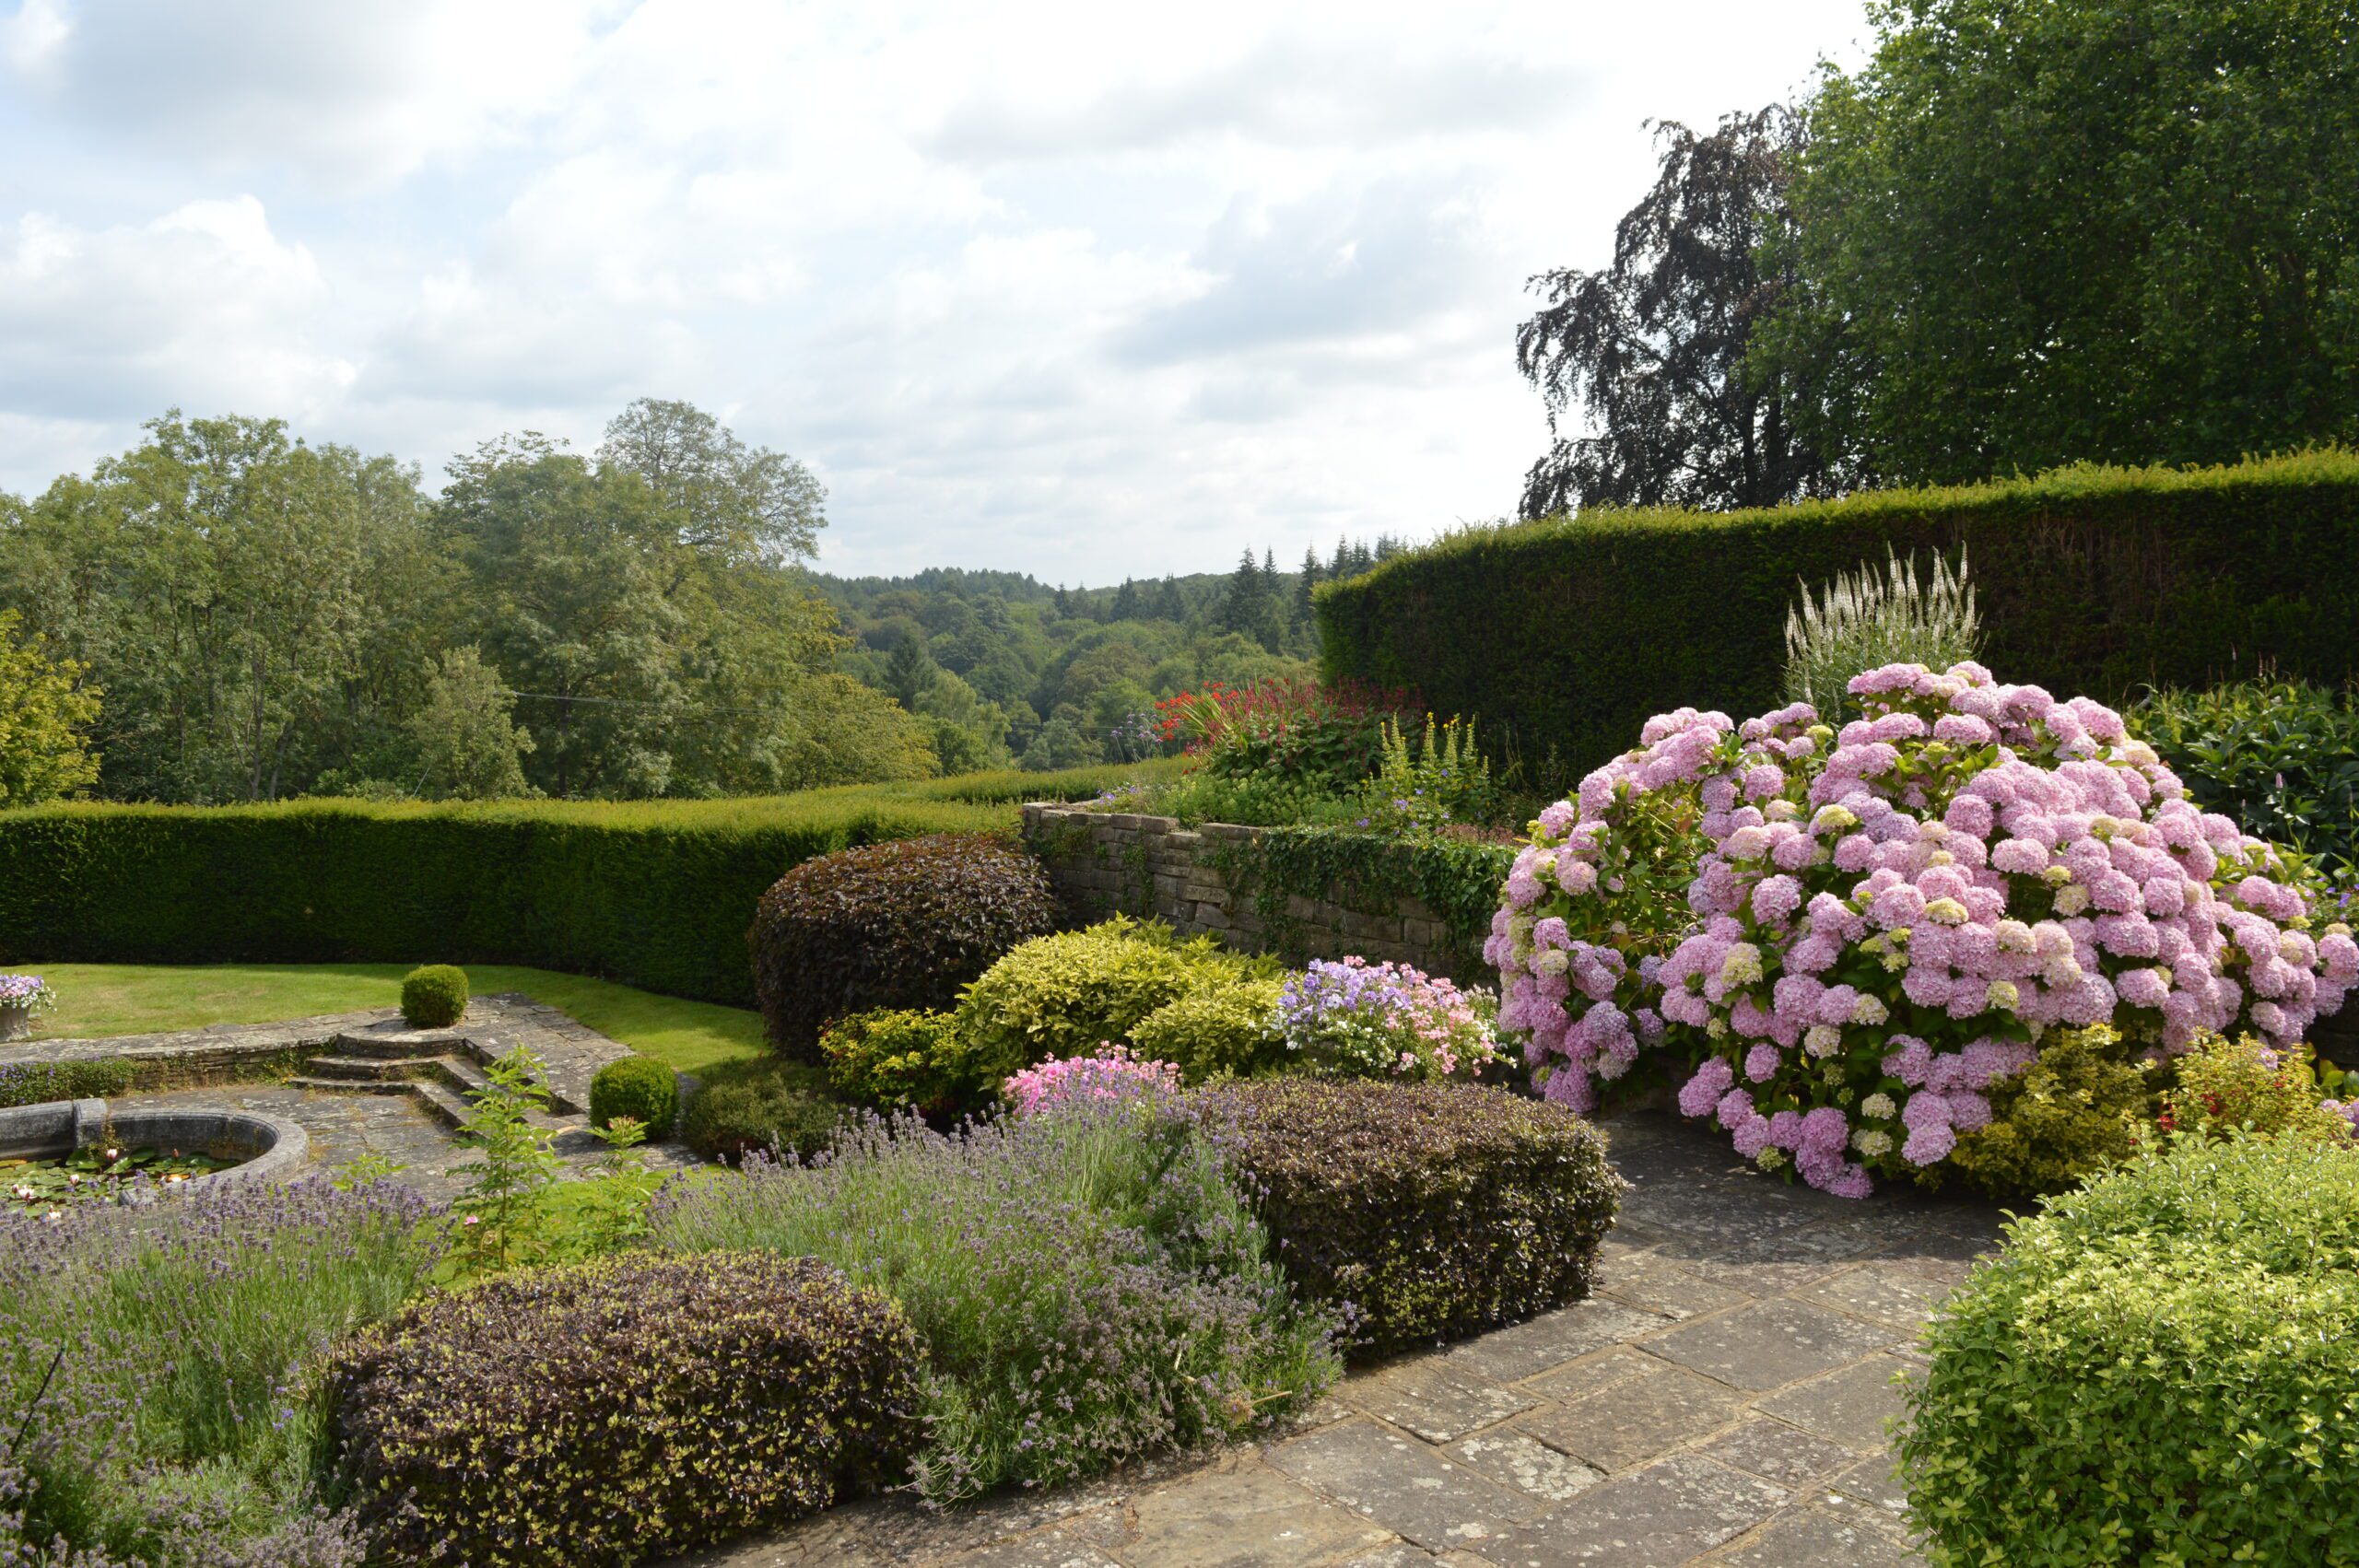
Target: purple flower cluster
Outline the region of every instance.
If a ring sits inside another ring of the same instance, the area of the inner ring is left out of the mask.
[[[1500,1024],[1526,1033],[1526,1057],[1547,1096],[1585,1110],[1649,1048],[1674,1039],[1695,1069],[1679,1094],[1684,1113],[1716,1117],[1749,1158],[1796,1167],[1814,1187],[1864,1196],[1871,1174],[1933,1164],[1991,1114],[1984,1090],[2030,1061],[2046,1029],[2107,1023],[2161,1050],[2182,1051],[2201,1034],[2243,1028],[2290,1044],[2359,982],[2359,946],[2297,872],[2225,817],[2198,811],[2177,778],[2101,704],[1998,683],[1978,664],[1935,673],[1919,665],[1886,665],[1850,683],[1867,715],[1835,732],[1800,704],[1735,725],[1724,715],[1684,709],[1649,721],[1642,746],[1585,778],[1576,799],[1549,807],[1514,868],[1486,951],[1506,982]],[[1684,881],[1684,920],[1633,924],[1634,877],[1668,862]]]
[[[1082,1104],[1119,1103],[1177,1093],[1180,1086],[1180,1069],[1177,1064],[1143,1059],[1125,1046],[1102,1043],[1097,1055],[1048,1059],[1005,1080],[1002,1095],[1018,1114],[1027,1116]]]
[[[1280,995],[1278,1023],[1285,1047],[1323,1069],[1354,1076],[1414,1079],[1453,1076],[1462,1070],[1472,1077],[1497,1059],[1492,998],[1485,991],[1461,989],[1450,981],[1397,963],[1372,964],[1353,954],[1338,961],[1317,960],[1288,978]]]
[[[0,975],[0,1006],[26,1006],[37,1013],[54,1006],[55,993],[40,976],[29,975]]]

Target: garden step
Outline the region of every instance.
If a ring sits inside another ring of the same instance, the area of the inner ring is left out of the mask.
[[[463,1125],[472,1113],[473,1106],[467,1096],[439,1080],[411,1080],[405,1089],[417,1097],[428,1114],[454,1128]]]
[[[489,1080],[475,1059],[470,1057],[456,1055],[446,1055],[430,1059],[420,1064],[423,1069],[420,1077],[439,1083],[470,1098],[488,1085]]]
[[[358,1083],[398,1083],[417,1070],[418,1064],[410,1059],[332,1055],[313,1057],[305,1066],[305,1075],[311,1078],[331,1079]]]
[[[336,1054],[346,1057],[422,1059],[464,1051],[470,1047],[465,1036],[448,1030],[409,1030],[396,1026],[372,1025],[359,1029],[344,1031],[335,1036],[331,1046]]]

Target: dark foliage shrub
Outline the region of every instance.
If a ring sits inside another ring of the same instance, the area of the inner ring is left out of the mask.
[[[594,1075],[591,1083],[589,1112],[593,1126],[608,1128],[616,1117],[628,1117],[640,1122],[651,1141],[668,1136],[678,1117],[677,1077],[670,1067],[651,1058],[633,1054],[604,1065]]]
[[[403,1019],[413,1028],[441,1028],[457,1023],[464,1014],[470,995],[465,972],[452,965],[435,965],[417,967],[409,972],[403,979],[400,1002]]]
[[[2339,697],[2318,687],[2292,682],[2251,682],[2199,691],[2159,694],[2125,713],[2133,732],[2148,742],[2180,778],[2198,805],[2233,817],[2248,834],[2311,854],[2342,882],[2359,881],[2359,704],[2349,690]]]
[[[820,1043],[831,1085],[851,1101],[888,1110],[912,1108],[932,1114],[953,1111],[988,1097],[996,1085],[983,1083],[974,1075],[972,1056],[964,1047],[954,1012],[921,1010],[874,1010],[835,1020],[823,1031]]]
[[[131,1064],[119,1059],[67,1062],[0,1064],[0,1108],[57,1101],[93,1097],[102,1098],[123,1094],[132,1086]]]
[[[227,808],[65,803],[0,813],[0,950],[60,963],[405,962],[430,952],[464,963],[527,965],[607,977],[662,993],[751,1008],[757,1000],[745,938],[748,912],[787,868],[847,847],[926,834],[1012,831],[1019,801],[1085,800],[1162,764],[1040,775],[1011,771],[945,779],[815,790],[780,797],[623,802],[553,801],[430,804],[311,801]]]
[[[883,1293],[851,1285],[824,1262],[758,1252],[716,1252],[688,1258],[632,1255],[573,1267],[521,1272],[423,1300],[336,1352],[328,1375],[341,1476],[386,1563],[467,1562],[473,1568],[631,1562],[778,1525],[828,1505],[840,1485],[888,1480],[919,1434],[918,1347],[905,1318]]]
[[[971,984],[959,1000],[957,1026],[979,1082],[991,1086],[1040,1060],[1092,1054],[1101,1043],[1126,1043],[1133,1027],[1162,1008],[1195,991],[1249,976],[1275,972],[1274,965],[1226,954],[1208,936],[1181,941],[1168,926],[1116,916],[1085,930],[1039,938],[1011,951]]]
[[[1291,1277],[1310,1297],[1355,1308],[1355,1348],[1371,1353],[1430,1344],[1533,1315],[1588,1294],[1595,1249],[1614,1222],[1621,1184],[1607,1164],[1604,1141],[1594,1128],[1560,1107],[1497,1089],[1448,1081],[1408,1083],[1291,1078],[1243,1082],[1202,1092],[1199,1115],[1231,1158]]]
[[[2189,1139],[2049,1202],[2036,1217],[2013,1223],[2002,1251],[1949,1298],[1929,1330],[1930,1371],[1907,1396],[1909,1422],[1896,1441],[1912,1513],[1935,1562],[2046,1568],[2160,1562],[2349,1564],[2359,1561],[2349,1502],[2359,1491],[2359,1154],[2324,1143]]]
[[[1324,672],[1331,677],[1414,683],[1434,711],[1482,715],[1492,745],[1506,723],[1527,772],[1560,788],[1621,752],[1650,716],[1685,706],[1746,715],[1778,707],[1786,615],[1799,579],[1817,583],[1888,556],[1968,550],[1987,638],[1982,661],[2010,679],[2115,704],[2143,685],[2199,688],[2265,667],[2336,685],[2359,672],[2359,453],[2321,451],[2201,470],[2076,468],[1972,487],[1860,493],[1844,499],[1731,512],[1590,509],[1571,519],[1468,530],[1317,591]]]
[[[819,1030],[832,1018],[876,1008],[942,1008],[955,1001],[958,989],[1018,943],[1053,930],[1057,912],[1047,873],[1033,855],[989,836],[938,835],[851,849],[808,860],[780,880],[761,899],[748,940],[757,989],[769,1037],[787,1056],[817,1061]]]
[[[913,1117],[863,1121],[817,1166],[801,1168],[754,1159],[735,1180],[675,1185],[658,1202],[652,1223],[657,1244],[683,1253],[748,1248],[820,1258],[895,1295],[925,1345],[927,1441],[911,1464],[911,1486],[929,1502],[949,1503],[1008,1483],[1049,1486],[1168,1449],[1243,1435],[1315,1399],[1340,1372],[1324,1314],[1299,1306],[1218,1157],[1186,1119],[1160,1101],[1077,1104],[1050,1114],[967,1123],[940,1135]]]
[[[1976,1188],[1995,1199],[2015,1199],[2061,1192],[2132,1157],[2140,1149],[2142,1129],[2152,1128],[2156,1087],[2154,1072],[2110,1027],[2049,1032],[2036,1060],[2019,1075],[2000,1080],[1988,1088],[1992,1117],[1986,1126],[1960,1134],[1948,1160]]]
[[[729,1063],[706,1071],[680,1117],[682,1139],[707,1159],[735,1161],[754,1152],[772,1152],[805,1160],[820,1153],[837,1134],[847,1109],[830,1092],[823,1071],[808,1065],[769,1059]]]

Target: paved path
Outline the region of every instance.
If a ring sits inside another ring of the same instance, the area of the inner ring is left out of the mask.
[[[1615,1164],[1633,1183],[1590,1301],[1453,1347],[1357,1372],[1293,1429],[1260,1445],[1150,1467],[1100,1482],[929,1515],[900,1498],[866,1500],[832,1510],[774,1539],[687,1559],[678,1568],[783,1568],[900,1563],[980,1568],[1405,1568],[1439,1562],[1454,1568],[1889,1568],[1913,1562],[1885,1449],[1884,1421],[1899,1408],[1891,1378],[1920,1361],[1913,1343],[1927,1312],[1999,1235],[1994,1210],[1897,1192],[1850,1203],[1746,1172],[1719,1138],[1661,1115],[1639,1114],[1607,1124]]]

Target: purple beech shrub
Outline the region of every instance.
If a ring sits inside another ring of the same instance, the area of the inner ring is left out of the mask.
[[[1102,1043],[1097,1056],[1052,1059],[1008,1078],[1002,1086],[1003,1099],[1019,1115],[1030,1115],[1082,1105],[1132,1101],[1176,1094],[1180,1088],[1180,1069],[1177,1064],[1143,1059],[1124,1046]]]
[[[1405,965],[1375,964],[1355,954],[1337,961],[1316,960],[1286,980],[1279,1000],[1278,1024],[1285,1049],[1320,1071],[1344,1076],[1415,1080],[1458,1076],[1475,1077],[1501,1059],[1495,1033],[1496,1000],[1487,990],[1466,990]]]
[[[1970,661],[1939,675],[1917,664],[1886,665],[1852,680],[1866,716],[1834,731],[1800,703],[1744,722],[1686,708],[1649,720],[1639,747],[1586,777],[1576,798],[1548,807],[1514,866],[1485,951],[1506,985],[1501,1024],[1522,1033],[1535,1083],[1549,1099],[1586,1111],[1609,1086],[1684,1070],[1683,1113],[1718,1119],[1744,1156],[1844,1196],[1865,1196],[1874,1175],[1901,1176],[1939,1167],[1961,1133],[1989,1120],[1988,1087],[2029,1064],[2048,1029],[2106,1024],[2156,1052],[2183,1052],[2201,1034],[2244,1030],[2289,1045],[2359,981],[2359,950],[2302,864],[2189,802],[2179,780],[2101,704],[2001,683]]]
[[[45,1562],[52,1542],[95,1554],[92,1562],[135,1557],[153,1568],[213,1568],[250,1562],[313,1568],[359,1562],[346,1520],[321,1515],[309,1488],[325,1433],[315,1377],[322,1355],[345,1333],[392,1314],[428,1281],[440,1247],[418,1194],[390,1182],[339,1192],[323,1181],[287,1186],[244,1183],[189,1192],[137,1209],[75,1209],[57,1222],[0,1218],[0,1562]]]
[[[912,1116],[865,1122],[809,1165],[748,1157],[741,1180],[675,1186],[656,1203],[654,1241],[675,1252],[757,1249],[818,1258],[896,1298],[925,1348],[924,1398],[929,1437],[911,1461],[912,1488],[933,1504],[971,1497],[1003,1484],[1046,1485],[1077,1479],[1150,1454],[1243,1435],[1316,1398],[1341,1370],[1326,1316],[1296,1303],[1261,1227],[1228,1184],[1220,1156],[1161,1095],[1128,1101],[1074,1100],[1062,1114],[969,1123],[945,1136]]]
[[[638,1252],[569,1267],[522,1270],[422,1300],[338,1350],[328,1381],[340,1441],[336,1467],[370,1529],[371,1562],[391,1565],[462,1563],[485,1568],[636,1562],[782,1524],[829,1504],[840,1481],[891,1480],[917,1432],[916,1343],[903,1317],[880,1292],[855,1287],[821,1261],[757,1251],[668,1258]]]

